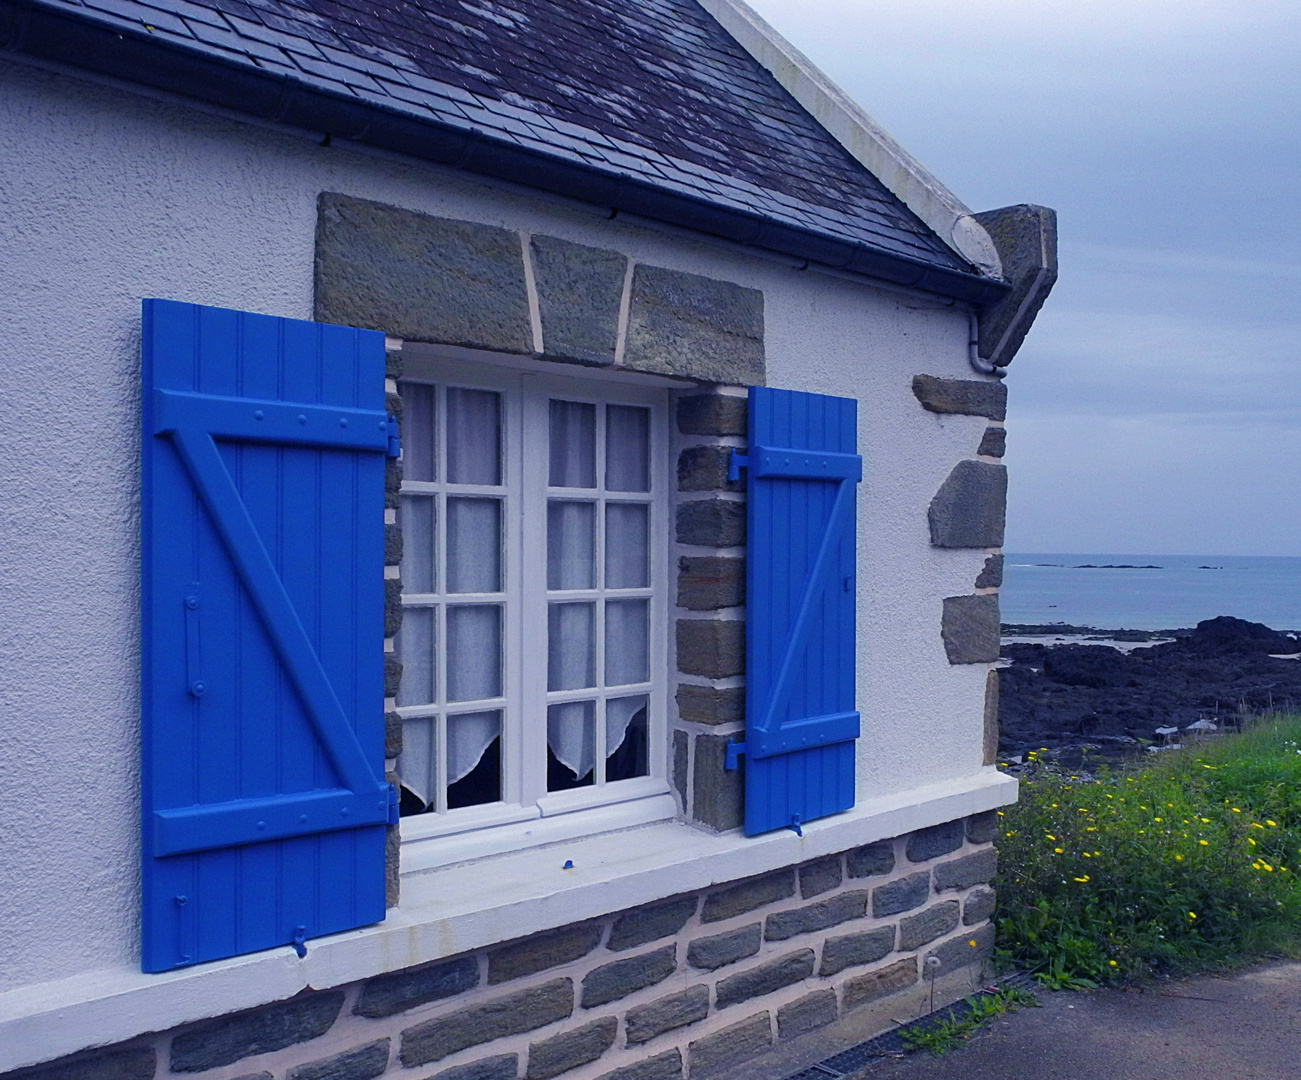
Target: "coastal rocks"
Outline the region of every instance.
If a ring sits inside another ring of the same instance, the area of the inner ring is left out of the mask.
[[[1165,727],[1185,728],[1205,719],[1231,724],[1241,711],[1257,712],[1301,706],[1301,660],[1276,658],[1301,651],[1301,640],[1261,625],[1224,616],[1204,622],[1175,640],[1126,653],[1104,645],[1049,645],[1018,643],[1003,645],[1001,656],[1012,664],[999,672],[1001,754],[1010,755],[1039,746],[1096,741],[1100,744],[1160,741],[1155,730]]]

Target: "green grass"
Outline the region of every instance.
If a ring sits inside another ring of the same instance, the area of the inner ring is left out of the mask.
[[[934,1056],[944,1054],[969,1037],[984,1024],[1017,1006],[1038,1006],[1038,1002],[1032,993],[1013,987],[1005,987],[986,993],[967,997],[960,1007],[951,1009],[947,1017],[927,1023],[904,1028],[900,1033],[907,1050],[925,1049]]]
[[[1022,778],[1020,802],[1001,816],[998,926],[999,958],[1006,965],[1032,970],[1049,986],[1078,988],[1229,967],[1261,957],[1301,954],[1301,737],[1301,717],[1264,720],[1250,730],[1162,754],[1146,768],[1083,779],[1033,765]]]

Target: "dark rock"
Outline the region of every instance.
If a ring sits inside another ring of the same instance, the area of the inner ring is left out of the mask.
[[[981,887],[973,890],[963,902],[963,924],[969,926],[979,924],[991,918],[996,908],[996,895],[993,889]]]
[[[801,898],[809,899],[840,886],[843,880],[840,856],[832,856],[802,865],[799,869],[799,879]]]
[[[701,734],[696,737],[693,785],[693,820],[719,832],[741,827],[743,819],[743,796],[744,762],[737,770],[727,770],[725,766],[726,750],[730,737]]]
[[[739,606],[745,604],[745,563],[742,557],[689,556],[680,558],[677,585],[677,606],[690,610],[708,610]]]
[[[829,989],[815,991],[778,1009],[777,1016],[778,1035],[781,1040],[794,1038],[830,1024],[839,1017],[835,990]]]
[[[895,949],[896,929],[893,925],[866,931],[828,938],[823,946],[819,974],[824,977],[836,974],[850,967],[872,964],[886,956]]]
[[[997,457],[1004,457],[1006,442],[1006,429],[999,427],[988,427],[984,433],[977,450],[977,454]]]
[[[594,969],[583,978],[581,989],[581,1004],[583,1008],[593,1008],[619,999],[664,980],[677,969],[676,945],[668,945],[651,952],[611,962]]]
[[[803,934],[816,932],[866,915],[869,894],[867,890],[840,893],[830,898],[803,907],[775,913],[768,916],[765,922],[765,940],[779,941]]]
[[[766,1051],[771,1045],[771,1020],[769,1012],[762,1012],[689,1044],[688,1052],[689,1073],[693,1080],[749,1060]]]
[[[716,986],[715,994],[716,1008],[722,1008],[765,995],[808,978],[814,973],[815,955],[812,949],[803,949],[783,956],[755,967],[721,979]]]
[[[693,940],[689,944],[687,958],[690,965],[699,969],[714,970],[756,954],[759,950],[762,939],[762,927],[758,922],[729,932]]]
[[[977,548],[1002,547],[1004,537],[1007,482],[1006,465],[974,460],[962,460],[954,467],[931,502],[928,512],[931,542],[933,546],[944,548]]]
[[[918,374],[912,381],[912,389],[919,402],[929,411],[939,413],[984,416],[991,420],[1004,421],[1006,414],[1007,389],[1004,383],[994,380],[983,381],[971,379],[953,380]]]
[[[323,193],[319,200],[315,268],[315,320],[380,330],[408,340],[490,349],[511,353],[530,353],[533,345],[522,250],[517,232],[483,224],[446,219],[334,193]]]
[[[607,945],[609,951],[620,951],[678,933],[695,912],[699,902],[693,895],[633,910],[620,914],[614,921]]]
[[[585,923],[571,925],[543,933],[491,951],[488,956],[488,980],[490,984],[500,983],[578,959],[592,951],[600,942],[602,929],[599,923]]]
[[[384,1038],[324,1059],[290,1068],[287,1073],[287,1080],[372,1080],[386,1071],[388,1067],[390,1039]]]
[[[899,950],[904,951],[911,951],[950,932],[958,926],[960,919],[960,905],[958,901],[946,901],[934,905],[915,915],[902,918],[899,927]]]
[[[400,579],[386,578],[384,582],[384,628],[383,632],[385,637],[393,637],[399,632],[402,622],[403,610],[401,601],[402,583]]]
[[[926,902],[930,895],[931,876],[929,871],[915,874],[886,883],[873,890],[872,899],[872,912],[874,917],[882,918],[915,908]]]
[[[744,718],[745,692],[743,687],[721,688],[683,684],[678,689],[676,696],[680,719],[687,722],[717,725],[741,722]]]
[[[743,620],[727,619],[679,619],[676,626],[677,654],[677,669],[684,673],[718,679],[745,674],[745,624]]]
[[[643,264],[634,267],[624,363],[630,369],[695,378],[703,381],[741,385],[763,384],[765,368],[764,343],[764,298],[760,291],[716,279]]]
[[[1301,652],[1301,641],[1261,625],[1224,617],[1206,621],[1172,641],[1124,652],[1101,645],[1008,644],[1002,654],[1013,663],[999,673],[1001,753],[1012,754],[1041,747],[1093,741],[1095,746],[1135,745],[1132,740],[1157,741],[1156,727],[1183,727],[1204,718],[1233,726],[1240,711],[1255,713],[1301,707],[1301,662],[1274,658],[1269,655]]]
[[[848,876],[852,878],[858,878],[889,873],[893,869],[895,862],[893,846],[890,842],[878,842],[849,852],[846,859]]]
[[[393,653],[386,653],[384,657],[384,697],[396,697],[399,688],[403,669],[401,662]]]
[[[969,816],[966,821],[966,837],[970,842],[979,844],[992,842],[999,834],[999,822],[998,811],[991,810]]]
[[[710,999],[709,986],[697,985],[628,1010],[625,1018],[626,1040],[629,1045],[643,1043],[664,1033],[701,1020],[709,1013]]]
[[[719,394],[697,394],[678,398],[676,416],[678,428],[681,433],[713,436],[746,435],[748,402],[747,397]]]
[[[400,565],[403,552],[403,538],[401,528],[397,523],[386,523],[385,528],[385,540],[384,553],[385,565],[394,566]]]
[[[890,995],[917,983],[919,978],[916,958],[909,957],[872,972],[846,980],[843,991],[843,1007],[846,1012]]]
[[[473,957],[464,957],[448,961],[440,961],[381,975],[368,980],[363,986],[353,1011],[357,1015],[372,1018],[386,1017],[428,1002],[445,998],[460,993],[477,985],[479,981],[478,961]]]
[[[152,1080],[156,1072],[157,1052],[153,1046],[103,1048],[58,1059],[42,1064],[4,1073],[0,1080]]]
[[[956,820],[916,831],[908,837],[906,848],[906,855],[910,862],[924,862],[952,852],[960,848],[964,841],[964,820]]]
[[[679,1080],[682,1073],[682,1061],[680,1049],[674,1048],[665,1052],[631,1065],[625,1066],[602,1075],[596,1080]]]
[[[531,1044],[525,1080],[545,1080],[598,1059],[613,1045],[618,1026],[617,1018],[611,1016],[601,1018],[580,1027]]]
[[[705,901],[702,913],[702,922],[707,923],[724,920],[793,896],[795,889],[795,878],[793,870],[783,870],[749,879],[710,894]]]
[[[548,236],[532,236],[530,244],[541,322],[544,355],[596,365],[608,365],[614,363],[618,334],[618,322],[628,260],[621,253],[592,248]]]
[[[494,1056],[439,1072],[433,1075],[429,1080],[516,1080],[518,1073],[518,1054],[507,1054]]]
[[[200,1024],[173,1037],[171,1049],[171,1068],[173,1072],[197,1072],[233,1063],[246,1057],[269,1052],[310,1040],[323,1034],[332,1026],[342,1007],[344,996],[343,991],[333,990],[322,992],[305,992],[291,999],[236,1013]]]
[[[464,1049],[508,1036],[534,1030],[570,1016],[574,1008],[572,979],[560,978],[465,1008],[415,1025],[402,1031],[400,1057],[402,1064],[409,1068],[435,1061]]]
[[[944,598],[943,603],[941,634],[949,664],[965,664],[997,661],[1000,651],[999,607],[997,594],[974,594]]]
[[[396,711],[385,712],[385,759],[395,759],[402,753],[402,718]]]
[[[978,589],[985,588],[997,588],[1002,585],[1004,568],[1004,556],[1000,554],[987,556],[984,566],[974,582],[974,587]]]
[[[941,976],[987,959],[993,952],[995,933],[993,925],[986,924],[943,943],[928,953],[925,962],[925,970],[928,978]],[[931,957],[937,959],[939,965],[930,964]]]
[[[746,539],[746,503],[739,501],[714,499],[680,503],[676,511],[676,540],[683,544],[719,548],[730,548],[744,546]]]
[[[934,870],[934,888],[938,892],[948,889],[963,889],[992,880],[997,871],[997,852],[995,848],[989,847],[948,863],[939,864]]]
[[[745,490],[744,480],[728,480],[728,473],[732,451],[732,447],[720,446],[699,446],[685,449],[679,455],[677,473],[678,491],[716,491],[723,490],[741,492]]]

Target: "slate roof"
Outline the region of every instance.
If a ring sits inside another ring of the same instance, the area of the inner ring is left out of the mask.
[[[32,0],[26,7],[131,35],[127,45],[164,47],[172,63],[210,61],[274,80],[282,97],[293,87],[461,136],[465,151],[446,163],[473,168],[465,138],[602,177],[625,181],[643,193],[635,210],[646,213],[647,192],[704,205],[769,224],[768,234],[804,238],[805,257],[845,264],[840,255],[821,258],[819,238],[841,241],[893,265],[932,269],[942,279],[980,280],[972,269],[826,132],[693,0],[130,0]],[[802,244],[769,242],[757,232],[749,241],[787,251]],[[151,81],[138,58],[123,76]],[[196,78],[181,90],[203,97],[204,78]],[[606,189],[573,192],[602,202]],[[293,121],[296,109],[282,102],[278,112]],[[536,185],[556,190],[566,184],[544,180]],[[83,57],[53,57],[95,67]],[[451,151],[423,155],[449,159]]]

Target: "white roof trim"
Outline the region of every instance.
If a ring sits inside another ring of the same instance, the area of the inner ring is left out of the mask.
[[[859,106],[810,61],[742,0],[698,0],[701,6],[858,161],[876,177],[960,256],[974,264],[984,276],[1003,277],[1001,262],[993,241],[965,204],[906,151]]]

